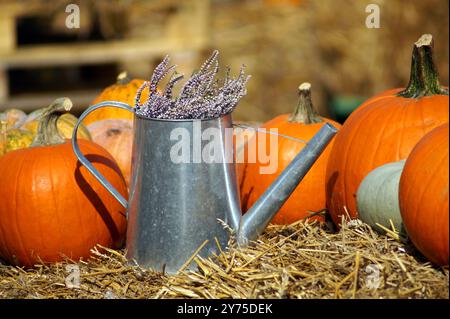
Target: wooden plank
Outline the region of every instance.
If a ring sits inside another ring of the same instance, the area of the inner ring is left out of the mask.
[[[26,112],[29,112],[37,108],[44,107],[48,105],[58,97],[69,97],[72,101],[74,105],[71,112],[81,113],[94,99],[101,91],[100,87],[99,89],[95,90],[72,91],[60,92],[39,93],[27,94],[23,94],[11,97],[7,100],[0,103],[0,112],[8,108],[19,108]]]
[[[7,70],[2,68],[0,68],[0,107],[1,109],[1,105],[8,99],[9,89],[9,84]]]
[[[54,45],[46,45],[32,46],[19,48],[12,53],[0,53],[0,67],[22,67],[53,66],[80,64],[87,64],[104,63],[135,59],[150,58],[161,55],[180,51],[199,50],[203,49],[205,43],[204,39],[190,38],[190,41],[185,43],[171,39],[165,40],[136,39],[93,43]]]
[[[0,18],[0,52],[8,53],[11,52],[15,49],[16,43],[16,37],[15,18],[12,16],[5,16]]]
[[[52,4],[42,2],[30,1],[14,1],[9,1],[5,3],[0,3],[0,20],[7,16],[14,17],[26,14],[28,15],[37,13],[42,12],[42,10],[48,9],[50,5],[52,7],[62,3],[62,1],[56,2],[55,0]]]

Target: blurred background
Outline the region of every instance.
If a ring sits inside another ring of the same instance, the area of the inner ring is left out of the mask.
[[[347,115],[366,98],[386,89],[405,86],[408,82],[412,45],[423,33],[432,33],[435,39],[435,56],[440,72],[441,83],[448,85],[449,34],[448,0],[244,0],[187,0],[183,1],[161,0],[24,0],[18,1],[0,0],[0,111],[14,107],[27,112],[47,105],[57,97],[68,96],[73,100],[78,114],[107,86],[113,83],[120,72],[126,70],[130,77],[149,79],[154,67],[165,54],[170,54],[172,63],[179,65],[178,69],[188,75],[216,48],[220,50],[222,70],[229,65],[235,75],[243,63],[247,66],[246,72],[253,76],[248,85],[248,93],[235,111],[234,118],[238,120],[264,121],[282,113],[290,112],[297,103],[297,89],[300,83],[307,81],[312,83],[313,101],[321,114],[344,121]],[[80,10],[80,28],[66,28],[66,6],[72,3],[78,5]],[[380,28],[367,28],[365,22],[368,15],[366,6],[373,3],[380,7]]]

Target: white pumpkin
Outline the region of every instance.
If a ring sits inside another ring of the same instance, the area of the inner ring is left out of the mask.
[[[391,221],[395,228],[399,233],[401,237],[405,238],[406,236],[401,216],[399,204],[399,183],[401,174],[406,160],[385,164],[373,170],[364,178],[359,187],[356,196],[358,213],[360,219],[369,225],[375,230],[384,233],[383,229],[377,223],[388,229],[391,229]]]

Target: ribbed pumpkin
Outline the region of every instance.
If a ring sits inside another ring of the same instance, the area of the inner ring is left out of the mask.
[[[57,99],[40,122],[39,129],[32,147],[14,151],[0,157],[0,172],[2,179],[0,187],[0,257],[14,265],[30,266],[39,262],[54,262],[62,260],[64,255],[75,260],[88,257],[92,248],[97,244],[109,247],[119,247],[123,244],[126,227],[125,210],[113,197],[77,160],[69,140],[65,140],[59,135],[56,125],[59,111],[71,109],[71,102],[67,99]],[[93,142],[80,139],[79,144],[82,151],[93,164],[123,196],[127,196],[126,186],[117,164],[108,152]]]
[[[298,186],[271,222],[277,224],[291,223],[300,219],[310,216],[312,212],[317,212],[325,209],[325,173],[332,142],[324,151]],[[256,155],[256,162],[252,163],[249,157],[244,166],[243,171],[240,175],[241,195],[243,211],[251,207],[276,178],[287,166],[300,151],[304,148],[305,144],[295,140],[278,137],[278,160],[276,172],[271,174],[260,174],[260,167],[266,167],[268,163],[262,163]],[[327,122],[338,128],[340,124],[331,120],[321,117],[314,111],[311,100],[310,83],[304,83],[299,88],[299,103],[294,113],[281,115],[263,124],[260,128],[268,131],[272,128],[276,128],[279,134],[291,137],[305,141],[309,141],[323,126]],[[246,154],[253,149],[258,150],[258,138],[266,138],[266,151],[275,151],[270,149],[270,139],[267,135],[257,134],[245,146]],[[317,216],[312,218],[323,220],[323,216]]]
[[[106,101],[117,101],[129,104],[129,105],[134,107],[135,103],[135,98],[137,91],[145,81],[144,80],[136,79],[130,80],[128,77],[126,72],[123,72],[118,75],[116,84],[110,86],[104,89],[100,95],[91,103],[91,105]],[[129,111],[113,107],[103,107],[103,108],[96,110],[91,113],[83,120],[83,124],[88,125],[99,120],[110,119],[133,119],[133,114]],[[148,88],[144,88],[139,102],[143,103],[147,98],[148,92]]]
[[[113,157],[116,161],[124,176],[124,177],[128,187],[129,185],[131,174],[131,159],[133,140],[133,120],[125,119],[109,119],[95,122],[89,125],[88,128],[92,136],[92,140],[106,149]]]
[[[42,108],[34,111],[27,116],[24,120],[16,121],[14,125],[7,124],[6,135],[6,140],[4,146],[4,151],[7,153],[16,150],[29,147],[32,143],[37,133],[38,129],[39,121],[42,117],[51,107]],[[69,113],[66,113],[59,116],[57,120],[57,126],[59,133],[64,138],[70,139],[72,136],[73,129],[78,119],[73,115]],[[77,136],[81,139],[91,140],[90,134],[86,127],[82,124],[79,127]],[[21,114],[15,112],[10,114]]]
[[[415,146],[407,160],[400,181],[399,196],[400,210],[406,230],[411,240],[418,250],[432,262],[439,265],[449,265],[449,124],[447,123],[431,131]]]
[[[327,206],[335,224],[339,225],[341,216],[348,212],[351,218],[357,217],[356,206],[356,191],[363,178],[372,170],[381,165],[407,158],[415,144],[428,132],[434,128],[448,121],[449,111],[448,91],[439,84],[438,73],[433,62],[432,52],[433,42],[431,35],[424,35],[414,44],[410,82],[406,89],[395,89],[384,92],[368,100],[351,114],[336,137],[327,169]]]
[[[5,135],[5,140],[4,149],[5,153],[20,149],[29,147],[32,143],[35,136],[32,132],[22,129],[16,128],[6,130]]]
[[[357,209],[360,219],[369,225],[378,232],[385,233],[385,231],[380,225],[388,229],[394,228],[399,234],[401,238],[406,238],[406,234],[404,229],[399,206],[399,185],[400,177],[406,160],[396,162],[385,164],[373,170],[364,178],[359,187],[357,193]]]

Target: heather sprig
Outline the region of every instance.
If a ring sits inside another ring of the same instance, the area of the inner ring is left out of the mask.
[[[193,73],[191,77],[182,86],[178,97],[173,97],[173,92],[174,86],[184,77],[175,71],[175,65],[169,67],[169,56],[165,57],[160,64],[156,67],[150,80],[143,83],[137,92],[135,101],[136,105],[136,113],[141,116],[150,118],[169,119],[206,119],[219,117],[233,111],[239,101],[246,93],[246,85],[250,77],[244,73],[244,66],[242,66],[238,78],[231,78],[229,68],[227,69],[225,78],[221,80],[216,79],[219,69],[218,57],[219,53],[216,49],[207,61],[205,61],[198,71]],[[173,70],[172,74],[163,91],[157,89],[158,85]],[[141,104],[140,100],[142,93],[146,87],[149,91],[148,96],[145,102]]]

